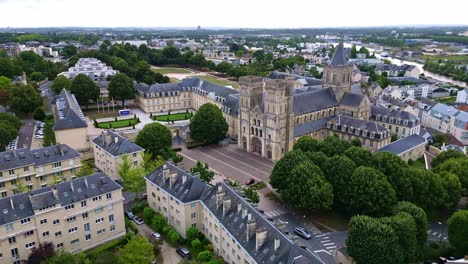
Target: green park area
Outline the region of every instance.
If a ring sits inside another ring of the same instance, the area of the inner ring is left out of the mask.
[[[453,97],[436,98],[434,100],[438,102],[446,104],[449,103],[455,103],[456,101],[456,96],[451,96]]]
[[[106,122],[97,123],[97,128],[101,128],[105,129],[112,128],[120,128],[129,127],[135,125],[140,122],[139,121],[138,118],[134,118],[130,119],[122,120]]]
[[[168,67],[161,67],[159,68],[152,68],[152,71],[157,72],[155,73],[168,74],[172,73],[189,74],[193,72],[187,69],[182,68]]]
[[[153,120],[162,121],[177,121],[190,119],[192,115],[191,113],[175,113],[173,114],[166,115],[152,116]]]
[[[200,78],[207,81],[220,85],[225,86],[231,86],[234,88],[239,88],[239,85],[236,83],[227,81],[220,78],[218,78],[211,76],[207,75],[205,76],[192,76],[190,77],[195,77]]]

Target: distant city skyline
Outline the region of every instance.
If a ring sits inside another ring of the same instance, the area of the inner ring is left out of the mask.
[[[0,28],[11,27],[144,27],[167,28],[188,27],[195,28],[199,25],[203,28],[308,28],[331,27],[370,27],[393,26],[450,25],[468,25],[468,17],[466,13],[468,6],[468,1],[447,0],[441,5],[434,5],[427,1],[418,1],[396,0],[380,4],[373,0],[316,2],[305,0],[299,0],[281,3],[240,0],[233,2],[222,2],[214,0],[182,1],[161,1],[137,0],[130,1],[118,0],[110,1],[78,0],[0,0]]]

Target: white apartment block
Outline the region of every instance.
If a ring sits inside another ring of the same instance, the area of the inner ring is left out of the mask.
[[[69,68],[67,72],[63,72],[58,75],[64,76],[69,79],[74,79],[77,75],[82,74],[86,75],[90,78],[95,81],[101,81],[106,80],[108,76],[111,76],[117,74],[117,71],[112,69],[112,67],[108,66],[97,59],[93,58],[80,58],[74,66]]]

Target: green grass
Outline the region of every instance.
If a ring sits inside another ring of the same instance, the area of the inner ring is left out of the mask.
[[[456,100],[456,96],[451,96],[453,97],[436,98],[434,100],[441,103],[454,103]]]
[[[94,113],[86,114],[91,120],[96,119],[112,117],[114,117],[118,115],[118,112],[107,112],[105,113]]]
[[[177,114],[163,115],[157,116],[153,116],[153,119],[159,121],[173,121],[186,120],[190,118],[191,117],[190,113],[175,113]]]
[[[237,84],[226,81],[225,81],[222,79],[216,78],[208,75],[206,76],[191,76],[193,77],[197,77],[202,79],[219,85],[226,86],[231,86],[235,88],[239,88],[239,85]]]
[[[163,67],[159,68],[152,68],[152,72],[153,71],[157,73],[165,74],[176,73],[188,74],[192,73],[192,71],[182,68],[166,67]]]
[[[120,128],[132,126],[138,123],[138,120],[134,118],[131,119],[123,120],[108,122],[104,122],[98,123],[98,128],[103,128],[107,129],[108,128]],[[112,126],[110,127],[110,124],[112,124]]]
[[[408,165],[412,168],[419,169],[426,169],[425,164],[424,158],[421,158],[415,161],[410,165]]]
[[[442,60],[443,63],[444,61],[445,60],[446,60],[458,63],[468,63],[468,56],[460,55],[437,55],[422,55],[421,58],[425,60]]]

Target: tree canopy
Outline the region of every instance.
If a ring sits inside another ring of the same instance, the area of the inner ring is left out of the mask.
[[[437,156],[432,160],[432,164],[431,164],[434,169],[444,162],[450,159],[463,158],[467,158],[463,153],[456,150],[448,150],[443,152]]]
[[[228,130],[228,125],[220,109],[215,105],[210,103],[206,103],[200,107],[196,113],[191,120],[190,125],[190,136],[195,140],[201,142],[212,143],[216,143],[224,138]]]
[[[100,89],[93,80],[88,77],[89,76],[82,74],[78,74],[74,79],[71,84],[70,89],[71,93],[74,94],[79,104],[88,107],[90,100],[97,100],[100,94]]]
[[[131,78],[129,78],[125,73],[121,73],[112,77],[110,81],[108,89],[109,91],[109,97],[115,99],[113,100],[118,100],[122,101],[122,107],[124,107],[125,100],[132,99],[135,97],[135,91],[133,83]]]
[[[285,154],[282,159],[279,160],[275,165],[272,171],[270,179],[270,183],[272,187],[278,189],[279,191],[284,190],[288,188],[289,180],[289,173],[295,168],[297,164],[299,164],[303,161],[307,160],[307,158],[302,151],[298,150],[294,150]]]
[[[62,75],[58,75],[52,82],[51,87],[50,87],[53,92],[55,92],[55,94],[59,94],[60,93],[62,89],[70,89],[71,85],[72,82],[69,79]]]
[[[466,254],[468,251],[468,210],[463,210],[455,212],[449,219],[448,222],[448,238],[451,245],[453,245],[460,254]]]
[[[137,135],[135,143],[145,149],[152,154],[153,158],[164,153],[172,147],[172,135],[169,129],[163,125],[159,123],[155,122],[156,123],[147,124]]]
[[[208,183],[210,183],[214,176],[214,172],[212,172],[209,168],[207,163],[202,164],[200,161],[197,161],[195,166],[190,169],[191,173],[200,173],[200,179]]]
[[[153,250],[153,246],[150,244],[146,238],[140,235],[135,235],[130,239],[126,245],[119,249],[118,254],[119,264],[151,264],[155,257]]]
[[[398,202],[393,211],[395,215],[396,214],[403,212],[408,214],[412,216],[414,220],[416,225],[416,229],[417,251],[421,253],[424,246],[427,240],[428,234],[427,235],[428,225],[428,219],[425,211],[421,208],[410,202],[402,202]]]
[[[14,86],[11,91],[9,101],[10,109],[15,112],[20,113],[30,113],[32,112],[43,104],[43,99],[40,94],[38,90],[29,85],[23,85],[19,86]]]

